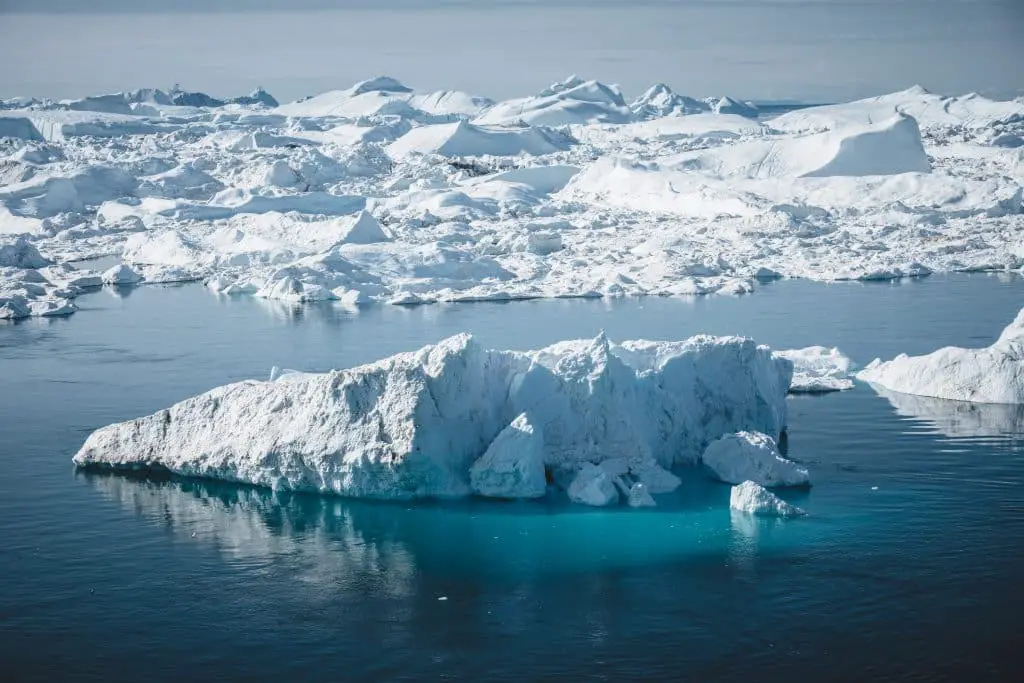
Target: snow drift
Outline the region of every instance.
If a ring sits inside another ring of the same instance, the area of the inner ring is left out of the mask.
[[[947,347],[927,355],[914,357],[902,354],[889,361],[877,359],[857,374],[857,378],[896,392],[959,401],[1002,404],[1024,404],[1024,309],[1022,309],[993,345],[978,349]]]
[[[791,364],[747,339],[700,336],[679,342],[610,342],[602,335],[592,340],[563,342],[534,352],[486,350],[468,335],[459,335],[412,353],[400,354],[369,365],[321,374],[286,374],[274,382],[248,381],[220,387],[149,416],[96,430],[73,458],[77,465],[127,469],[161,468],[183,475],[217,478],[277,488],[379,498],[481,495],[530,498],[542,494],[541,477],[561,482],[573,498],[596,505],[615,501],[623,490],[628,501],[644,505],[648,493],[669,490],[679,483],[665,468],[696,462],[707,443],[742,428],[776,434],[785,428],[786,394],[792,371]]]

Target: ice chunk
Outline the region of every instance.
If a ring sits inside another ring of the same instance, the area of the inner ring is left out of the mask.
[[[544,495],[546,490],[543,441],[541,435],[530,423],[527,414],[521,414],[500,432],[484,453],[470,468],[470,484],[474,492],[483,496],[506,498],[536,498]]]
[[[961,401],[983,403],[1024,404],[1024,308],[991,346],[977,349],[946,347],[926,355],[913,357],[903,354],[889,361],[877,359],[857,374],[858,379],[901,393]]]
[[[738,115],[747,118],[757,118],[760,113],[756,105],[749,102],[741,102],[728,97],[724,96],[717,99],[713,98],[705,102],[716,114],[721,114]]]
[[[599,507],[609,505],[618,501],[619,495],[612,477],[604,468],[590,463],[583,463],[568,488],[567,492],[570,500],[577,503]]]
[[[610,502],[618,498],[614,479],[643,484],[649,494],[673,489],[679,481],[659,465],[694,463],[707,442],[740,428],[779,432],[785,424],[785,396],[792,364],[747,339],[700,337],[681,342],[630,342],[615,346],[605,338],[564,342],[533,352],[486,350],[465,334],[416,351],[344,371],[303,375],[286,383],[249,381],[224,386],[146,417],[96,430],[74,458],[78,464],[121,468],[157,467],[186,475],[213,477],[273,487],[387,498],[466,495],[474,489],[494,491],[539,492],[542,475],[534,449],[541,450],[543,467],[573,473],[570,495],[582,500]],[[633,495],[638,501],[645,498],[639,488]]]
[[[776,495],[756,482],[748,480],[732,487],[730,495],[730,508],[734,510],[752,515],[771,517],[796,517],[806,514],[803,510],[784,501]]]
[[[745,431],[726,435],[708,445],[703,454],[702,461],[720,480],[735,484],[750,480],[767,487],[809,485],[810,481],[808,471],[779,454],[774,438],[762,433]]]
[[[124,264],[120,264],[109,269],[102,274],[102,279],[105,284],[116,285],[129,285],[136,284],[142,281],[142,277],[131,268]]]
[[[780,351],[776,354],[793,362],[794,368],[793,381],[790,389],[790,393],[821,393],[846,390],[852,388],[853,383],[849,376],[852,361],[837,348],[828,348],[820,346],[813,346],[808,348]]]
[[[0,243],[0,267],[31,268],[39,268],[47,266],[51,263],[41,255],[35,246],[21,236],[12,243]]]
[[[594,123],[626,123],[632,119],[632,114],[617,90],[597,81],[584,81],[574,75],[562,82],[554,84],[534,97],[520,98],[497,103],[476,119],[475,123],[486,125],[513,125],[520,124],[554,126]]]
[[[389,237],[384,231],[379,222],[369,212],[361,211],[350,223],[346,231],[338,242],[349,244],[369,244],[389,241]]]
[[[692,98],[676,94],[667,85],[660,83],[651,87],[629,106],[636,117],[642,119],[650,119],[669,116],[678,116],[702,113],[710,110],[710,106],[705,102]]]
[[[90,111],[114,114],[125,114],[129,115],[133,113],[129,102],[123,93],[112,93],[103,95],[91,96],[73,100],[65,100],[60,103],[72,111]]]

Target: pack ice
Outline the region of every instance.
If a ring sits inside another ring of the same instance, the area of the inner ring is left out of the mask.
[[[21,238],[52,263],[49,270],[2,265],[0,283],[9,316],[71,312],[80,285],[104,274],[66,271],[68,261],[116,255],[142,284],[203,279],[217,295],[265,297],[295,303],[322,300],[403,304],[536,298],[745,293],[770,278],[887,279],[946,271],[1021,269],[1024,257],[1020,244],[1024,141],[1024,102],[935,95],[919,88],[854,102],[806,108],[770,118],[735,97],[689,97],[660,82],[631,100],[616,86],[574,76],[527,96],[499,102],[455,90],[422,92],[385,75],[280,106],[265,90],[234,98],[151,88],[57,102],[20,99],[0,102],[0,243],[12,248]]]
[[[991,346],[977,349],[947,347],[923,356],[910,356],[902,354],[889,361],[877,359],[856,375],[860,379],[896,392],[966,402],[1002,404],[1024,404],[1024,308]]]
[[[787,391],[793,370],[790,362],[748,339],[700,336],[677,342],[629,341],[614,345],[602,335],[590,340],[562,342],[534,352],[487,350],[466,334],[424,348],[351,369],[318,374],[288,373],[273,381],[247,381],[223,386],[146,417],[97,429],[74,457],[76,465],[126,469],[163,469],[183,475],[215,478],[277,488],[376,498],[477,495],[506,498],[530,498],[545,495],[550,484],[581,504],[604,505],[622,501],[634,506],[654,504],[653,494],[670,491],[680,484],[669,468],[697,464],[708,443],[742,429],[777,435],[785,428]]]

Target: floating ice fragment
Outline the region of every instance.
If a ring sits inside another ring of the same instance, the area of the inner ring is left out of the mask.
[[[794,517],[806,514],[803,510],[784,501],[773,493],[754,481],[745,481],[732,487],[730,495],[730,508],[738,511],[757,516],[780,517]]]

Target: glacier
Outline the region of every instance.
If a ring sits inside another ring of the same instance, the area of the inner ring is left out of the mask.
[[[1024,309],[1022,309],[991,346],[975,349],[947,347],[923,356],[910,356],[902,354],[889,361],[875,360],[856,375],[859,379],[895,392],[965,402],[999,404],[1024,404]]]
[[[883,280],[955,271],[1022,270],[1024,253],[1017,236],[1024,227],[1024,101],[937,95],[918,87],[854,102],[808,107],[772,116],[736,98],[684,96],[660,82],[630,101],[617,86],[573,76],[528,96],[502,101],[454,90],[420,91],[385,75],[297,101],[281,103],[261,89],[243,97],[215,97],[185,90],[148,88],[61,101],[12,99],[0,105],[0,251],[28,244],[54,266],[81,272],[46,273],[20,263],[0,265],[0,284],[10,317],[72,312],[80,284],[98,276],[80,260],[116,256],[146,284],[197,279],[219,296],[261,296],[295,305],[324,299],[350,305],[583,297],[730,295],[754,292],[766,279]]]
[[[92,433],[74,457],[76,466],[130,470],[165,470],[181,475],[222,479],[280,489],[388,499],[477,495],[502,498],[536,498],[561,489],[571,500],[591,505],[652,506],[655,495],[676,489],[680,481],[669,469],[708,461],[707,445],[742,429],[778,435],[786,428],[786,397],[793,364],[747,338],[699,336],[676,342],[627,341],[615,345],[602,334],[591,340],[567,341],[529,352],[489,350],[464,333],[424,348],[351,369],[318,374],[289,372],[272,381],[246,381],[222,386],[146,417],[104,427]]]

